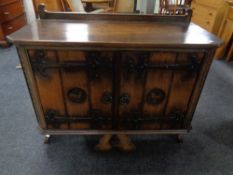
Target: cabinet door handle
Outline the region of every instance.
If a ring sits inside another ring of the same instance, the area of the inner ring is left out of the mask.
[[[14,28],[11,26],[10,26],[6,29],[11,30]]]
[[[10,12],[5,12],[2,14],[6,15],[10,15]]]
[[[146,100],[147,103],[151,105],[158,105],[162,103],[165,99],[165,92],[161,89],[155,88],[150,91],[149,92],[147,95]]]
[[[74,88],[69,89],[67,93],[68,98],[71,102],[80,104],[85,102],[86,98],[87,100],[87,95],[85,91],[85,90],[82,89],[78,87],[74,87]]]
[[[101,102],[105,104],[112,104],[112,93],[110,92],[104,92],[101,99]]]
[[[120,97],[120,105],[128,105],[130,102],[130,98],[131,98],[129,94],[127,93],[123,93]]]

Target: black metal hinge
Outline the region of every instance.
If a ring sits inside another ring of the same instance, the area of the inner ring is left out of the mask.
[[[112,62],[110,58],[102,56],[97,52],[93,52],[87,53],[86,58],[82,60],[86,60],[84,61],[75,61],[57,62],[48,60],[48,59],[44,50],[38,50],[34,52],[34,57],[31,62],[31,63],[33,70],[33,71],[37,73],[43,77],[49,77],[49,71],[47,70],[54,69],[61,69],[65,71],[74,71],[87,70],[89,73],[91,79],[98,79],[100,75],[99,76],[99,72],[101,72],[112,69]]]
[[[146,74],[146,71],[151,70],[157,70],[162,69],[162,70],[181,71],[187,71],[187,75],[186,78],[191,76],[195,73],[198,72],[201,66],[201,62],[198,60],[196,55],[194,54],[190,55],[187,63],[173,63],[165,64],[151,63],[147,63],[147,57],[150,57],[146,54],[139,56],[139,60],[136,64],[135,61],[132,57],[128,56],[128,57],[123,64],[124,70],[124,76],[127,80],[131,73],[136,73],[137,77],[136,75],[137,79],[139,79],[144,78]]]
[[[141,125],[147,123],[159,123],[157,124],[169,123],[167,122],[174,124],[174,125],[178,124],[182,124],[185,118],[185,116],[183,113],[179,112],[175,112],[167,116],[150,116],[144,115],[144,116],[139,113],[141,112],[138,112],[135,110],[125,116],[121,117],[121,119],[119,119],[119,122],[123,124],[123,123],[130,124],[134,127],[132,129],[138,130],[139,128],[140,130]]]
[[[57,129],[59,128],[61,124],[74,123],[89,123],[91,124],[91,128],[93,129],[97,128],[97,129],[101,127],[101,125],[107,124],[111,124],[112,123],[112,119],[109,117],[107,117],[103,116],[101,111],[99,110],[90,110],[88,115],[86,116],[70,116],[60,115],[58,111],[54,110],[47,110],[45,113],[45,120],[47,124],[53,126],[53,128]]]

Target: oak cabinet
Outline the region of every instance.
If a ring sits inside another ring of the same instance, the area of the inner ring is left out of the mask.
[[[196,25],[190,22],[190,13],[181,16],[125,15],[94,14],[56,13],[45,12],[43,5],[40,9],[41,19],[36,21],[7,38],[16,45],[25,75],[40,127],[44,134],[105,134],[109,133],[122,134],[184,134],[190,131],[192,118],[216,49],[222,43],[219,39]]]

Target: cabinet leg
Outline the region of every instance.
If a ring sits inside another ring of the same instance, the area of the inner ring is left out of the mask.
[[[177,136],[176,134],[176,139],[178,143],[183,143],[183,139],[182,135],[178,134]]]
[[[117,145],[115,146],[122,151],[129,152],[134,151],[136,148],[136,146],[135,146],[127,135],[116,135],[116,136],[119,141]]]
[[[50,143],[51,135],[45,135],[44,142],[44,144],[49,144]]]
[[[107,134],[103,136],[102,137],[99,142],[95,147],[95,150],[100,151],[108,151],[112,149],[112,147],[110,143],[110,141],[112,137],[112,135],[111,134]]]

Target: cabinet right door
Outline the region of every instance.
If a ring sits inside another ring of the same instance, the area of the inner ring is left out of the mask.
[[[183,123],[196,82],[202,59],[205,54],[195,53],[190,53],[162,52],[123,52],[121,59],[120,88],[118,125],[118,129],[123,130],[163,130],[184,129]]]

